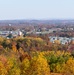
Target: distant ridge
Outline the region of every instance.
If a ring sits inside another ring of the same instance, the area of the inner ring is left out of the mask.
[[[67,24],[65,23],[74,24],[74,20],[58,20],[60,19],[54,20],[26,20],[22,19],[24,20],[0,20],[0,25],[5,24],[3,25],[8,24],[18,24],[16,25],[25,24],[27,23],[28,24],[59,24],[63,23]]]

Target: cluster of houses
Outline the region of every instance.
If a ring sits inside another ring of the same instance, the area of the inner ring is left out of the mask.
[[[60,31],[62,29],[58,28],[53,28],[51,29],[50,29],[42,31],[38,30],[40,31],[36,31],[35,29],[31,31],[27,31],[18,29],[14,31],[15,30],[9,31],[11,30],[4,30],[6,31],[1,30],[0,32],[0,36],[8,38],[10,37],[7,36],[12,35],[11,39],[13,37],[15,37],[23,35],[34,34],[38,35],[42,34],[46,34],[53,33],[55,31]],[[44,29],[46,29],[45,27]]]
[[[17,31],[0,31],[0,36],[7,38],[11,38],[19,36],[22,36],[24,34],[19,30],[15,30]]]
[[[49,37],[50,41],[50,42],[55,43],[64,44],[62,45],[68,44],[72,42],[74,42],[74,37],[66,38],[68,37],[59,37],[51,36]]]
[[[47,34],[59,31],[63,30],[60,28],[52,28],[48,29],[46,28],[42,28],[42,30],[40,29],[34,29],[31,31],[25,33],[28,34],[38,34],[36,35],[41,34]]]

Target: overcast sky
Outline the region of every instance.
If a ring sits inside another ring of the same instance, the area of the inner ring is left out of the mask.
[[[0,20],[5,20],[10,19],[8,20],[13,19],[74,19],[74,0],[0,0]]]

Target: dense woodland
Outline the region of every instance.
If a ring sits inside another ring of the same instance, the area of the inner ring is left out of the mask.
[[[60,75],[58,74],[63,75],[74,75],[74,60],[73,47],[72,48],[70,51],[70,47],[68,50],[68,45],[62,45],[57,42],[54,44],[53,44],[49,42],[49,38],[45,37],[46,36],[38,37],[34,37],[28,36],[26,37],[21,37],[23,38],[19,37],[10,39],[5,39],[7,38],[0,37],[0,75]],[[71,45],[73,46],[73,44]]]

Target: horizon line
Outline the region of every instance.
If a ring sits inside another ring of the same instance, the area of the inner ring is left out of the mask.
[[[14,20],[74,20],[74,19],[67,19],[69,18],[64,19],[60,18],[60,19],[59,18],[55,19],[54,18],[52,19],[0,19],[0,21],[7,21]]]

